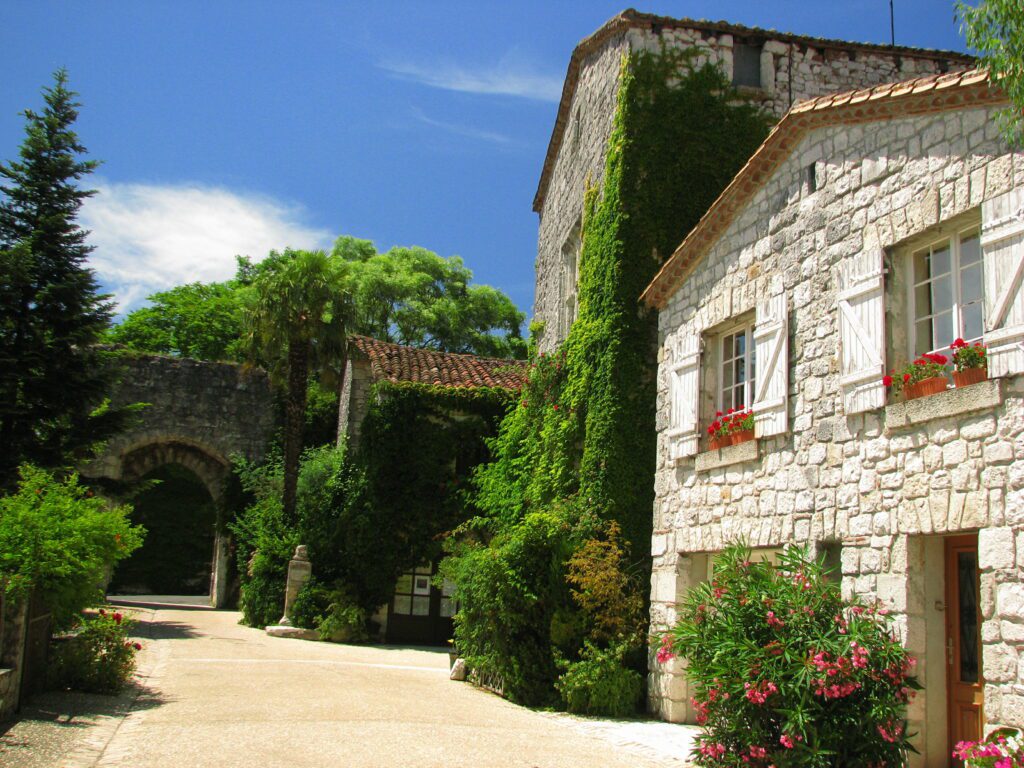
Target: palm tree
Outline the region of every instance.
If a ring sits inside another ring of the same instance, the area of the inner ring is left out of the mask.
[[[274,382],[286,387],[284,443],[284,484],[282,501],[284,520],[295,522],[296,491],[309,377],[311,369],[332,379],[344,370],[347,325],[352,312],[347,283],[347,265],[343,260],[330,258],[324,251],[287,250],[270,256],[252,284],[247,319],[246,340],[250,359],[267,367]]]

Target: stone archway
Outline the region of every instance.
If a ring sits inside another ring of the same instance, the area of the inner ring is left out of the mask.
[[[212,556],[210,562],[210,578],[209,591],[211,603],[214,607],[224,607],[228,597],[230,557],[228,536],[223,529],[224,500],[226,483],[230,474],[230,463],[213,449],[180,436],[171,436],[162,440],[128,447],[122,455],[116,476],[123,481],[133,483],[144,479],[161,469],[176,466],[184,468],[198,480],[206,490],[213,502],[214,508]]]

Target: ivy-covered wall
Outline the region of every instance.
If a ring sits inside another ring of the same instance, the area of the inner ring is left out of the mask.
[[[659,53],[635,52],[623,57],[614,126],[609,142],[602,186],[587,189],[582,231],[578,317],[557,353],[535,357],[519,406],[503,423],[494,447],[496,459],[476,473],[477,503],[483,514],[474,524],[475,542],[458,546],[448,572],[456,577],[463,606],[493,599],[497,591],[462,567],[487,548],[500,560],[502,547],[522,545],[514,530],[519,526],[538,527],[531,514],[572,504],[573,519],[558,518],[576,533],[548,536],[554,570],[563,572],[573,550],[604,531],[612,520],[620,527],[637,588],[645,593],[649,577],[655,443],[656,330],[653,316],[641,310],[637,299],[655,272],[767,134],[771,118],[737,97],[717,67],[691,67],[692,53],[665,49]],[[531,670],[507,662],[519,651],[504,638],[489,637],[471,624],[478,613],[468,608],[457,619],[456,639],[482,669],[504,675],[507,692],[531,703],[545,703],[538,691],[553,690],[555,663],[534,663]],[[568,591],[553,585],[550,574],[518,573],[513,560],[502,577],[521,587],[522,596],[549,607],[539,613],[534,628],[522,628],[523,644],[532,656],[558,656],[566,646],[555,638],[552,603],[566,603]],[[559,530],[553,522],[545,531]]]

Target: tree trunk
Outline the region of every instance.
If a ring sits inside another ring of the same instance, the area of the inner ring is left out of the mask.
[[[288,390],[285,414],[284,456],[283,518],[286,524],[293,525],[296,521],[296,494],[307,396],[309,349],[307,342],[289,344],[288,357]]]
[[[351,412],[346,410],[345,395],[345,386],[347,378],[347,365],[348,359],[347,350],[348,346],[347,342],[347,338],[344,338],[341,345],[340,362],[340,370],[338,384],[338,421],[336,429],[336,445],[341,446],[345,439],[347,432],[347,425],[343,421],[344,416]]]

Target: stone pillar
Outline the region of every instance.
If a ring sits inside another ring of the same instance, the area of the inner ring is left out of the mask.
[[[284,613],[279,624],[285,626],[291,626],[291,622],[288,616],[289,611],[301,588],[311,578],[311,564],[308,558],[306,545],[298,545],[289,564],[286,585]]]

